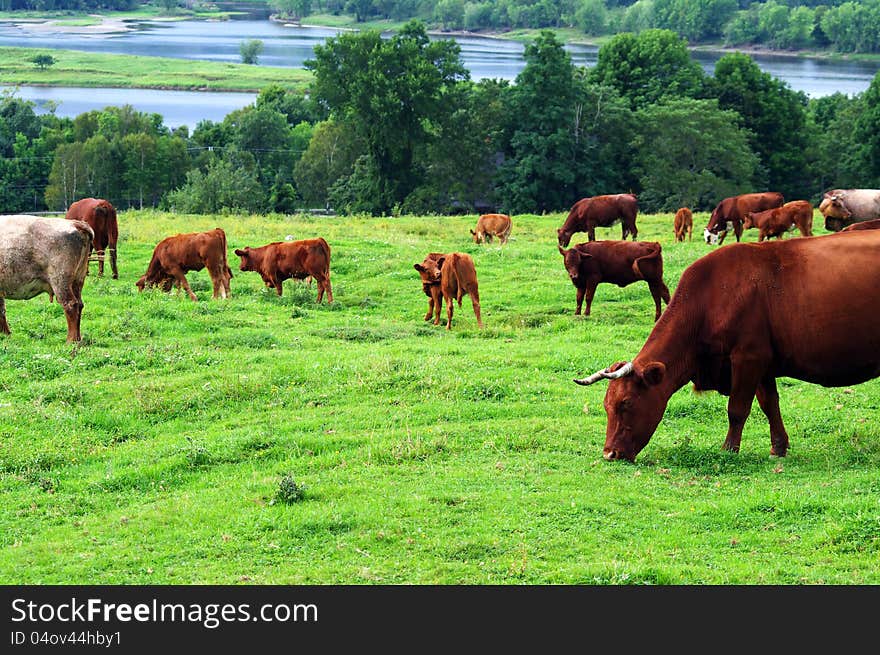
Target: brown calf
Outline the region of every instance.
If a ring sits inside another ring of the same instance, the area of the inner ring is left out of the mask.
[[[440,276],[439,271],[441,266],[440,261],[445,259],[445,254],[441,253],[429,253],[425,258],[421,264],[414,264],[414,268],[419,272],[422,279],[423,291],[428,298],[428,311],[423,320],[428,321],[434,317],[434,325],[439,324],[442,305],[442,295],[440,289]],[[433,270],[437,271],[436,277],[428,271],[428,263],[433,263]]]
[[[494,235],[499,237],[501,244],[506,243],[508,239],[512,226],[511,220],[509,216],[504,214],[484,214],[479,217],[476,227],[476,231],[470,230],[474,243],[481,243],[485,240],[487,243],[491,243]]]
[[[585,316],[590,315],[591,303],[597,286],[601,283],[611,283],[623,287],[638,281],[643,280],[647,282],[655,303],[655,321],[659,319],[661,312],[661,298],[668,304],[670,300],[670,294],[662,278],[663,272],[662,252],[660,244],[656,242],[633,242],[606,240],[578,244],[566,251],[559,245],[559,252],[563,255],[565,267],[573,284],[577,290],[577,299],[576,316],[581,313],[582,303],[586,300]]]
[[[232,275],[227,263],[226,250],[226,235],[222,229],[216,228],[210,231],[199,233],[179,234],[163,239],[155,248],[146,273],[135,284],[141,292],[146,287],[159,286],[164,291],[169,291],[173,285],[184,289],[193,301],[199,300],[192,291],[186,278],[186,272],[197,271],[207,268],[213,284],[213,298],[221,297],[226,298],[230,295],[230,279]]]
[[[321,303],[326,290],[328,303],[334,302],[330,280],[330,247],[324,238],[319,238],[285,242],[275,242],[256,248],[247,247],[233,251],[241,258],[240,270],[258,272],[266,285],[275,289],[278,296],[282,295],[282,283],[288,279],[304,279],[310,276],[317,281],[318,293],[316,302]]]
[[[758,242],[774,237],[782,239],[785,232],[796,226],[799,230],[802,236],[812,236],[812,228],[813,206],[806,200],[795,200],[787,203],[780,207],[770,209],[759,212],[749,212],[744,215],[743,228],[748,229],[755,227],[759,229]]]
[[[692,240],[693,222],[693,216],[691,210],[686,207],[681,207],[676,213],[674,219],[674,233],[676,242],[683,242],[685,239],[686,234],[689,241]]]
[[[453,313],[453,299],[457,300],[460,308],[462,304],[462,298],[466,293],[471,296],[472,303],[479,329],[484,327],[481,316],[477,276],[472,258],[467,254],[455,252],[437,257],[438,253],[430,253],[421,264],[413,265],[420,274],[425,291],[432,299],[429,304],[429,311],[433,308],[436,313],[434,323],[439,325],[440,301],[434,294],[433,286],[439,284],[439,289],[447,306],[447,330],[451,329]],[[430,317],[430,312],[425,320]]]

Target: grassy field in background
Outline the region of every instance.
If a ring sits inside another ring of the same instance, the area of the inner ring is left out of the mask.
[[[47,296],[6,303],[12,336],[0,339],[0,583],[159,583],[765,584],[880,583],[880,436],[876,427],[880,380],[841,390],[780,379],[781,407],[792,442],[788,458],[770,459],[768,422],[755,404],[738,455],[719,450],[727,429],[726,397],[683,389],[673,396],[658,431],[634,464],[603,462],[605,384],[579,388],[570,379],[635,355],[652,328],[653,304],[646,285],[599,286],[590,318],[574,317],[575,290],[564,272],[554,237],[563,215],[514,216],[510,243],[476,246],[468,233],[476,217],[347,218],[298,216],[198,216],[126,211],[120,213],[119,280],[89,276],[84,287],[83,344],[67,346],[64,314]],[[188,276],[199,298],[135,289],[155,244],[167,235],[218,227],[226,229],[233,277],[231,300],[212,300],[205,271]],[[324,236],[331,245],[334,304],[315,305],[316,287],[288,280],[281,298],[266,290],[257,274],[240,272],[232,250],[287,237]],[[478,330],[468,297],[455,312],[453,331],[422,321],[428,304],[413,266],[429,251],[463,251],[475,257],[486,329]],[[711,249],[702,242],[672,243],[672,215],[638,216],[639,238],[663,244],[666,282],[673,292],[683,269]],[[291,498],[290,480],[305,487],[302,499]],[[617,227],[597,230],[599,238],[620,238]],[[696,214],[697,233],[709,217]]]
[[[187,90],[258,92],[268,84],[279,84],[288,89],[304,92],[313,78],[312,72],[302,69],[224,63],[146,56],[89,53],[77,51],[32,48],[0,47],[0,82],[9,85],[24,85],[141,88]],[[42,70],[29,61],[37,54],[50,54],[57,60],[55,64]]]

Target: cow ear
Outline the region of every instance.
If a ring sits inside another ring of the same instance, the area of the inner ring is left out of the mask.
[[[437,265],[438,269],[442,269],[442,267],[446,259],[445,255],[444,257],[439,258],[437,261]]]
[[[425,272],[425,267],[420,264],[416,263],[418,264],[414,264],[414,269],[420,272]]]
[[[476,235],[476,232],[473,230],[469,230],[472,235]]]
[[[247,254],[244,250],[238,249],[237,249],[233,252],[238,256],[243,256]]]
[[[665,377],[666,369],[665,365],[661,362],[653,361],[642,366],[638,372],[639,377],[643,380],[646,385],[651,386],[655,386],[661,383]]]

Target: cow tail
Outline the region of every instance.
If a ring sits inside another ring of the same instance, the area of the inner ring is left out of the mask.
[[[85,243],[78,263],[76,268],[77,278],[84,278],[88,272],[89,260],[94,239],[94,233],[91,227],[85,222],[78,220],[73,220],[72,225],[82,234],[86,237]]]
[[[653,248],[651,253],[635,259],[632,265],[632,270],[638,279],[645,279],[645,275],[641,269],[641,262],[647,263],[653,260],[657,259],[658,271],[662,277],[662,259],[660,256],[662,250],[660,244],[655,244],[655,247]]]

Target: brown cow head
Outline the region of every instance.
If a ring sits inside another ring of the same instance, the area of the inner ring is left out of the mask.
[[[753,212],[747,212],[743,220],[743,229],[749,229],[755,227],[755,221]]]
[[[427,257],[421,264],[414,264],[414,269],[418,271],[421,277],[422,283],[428,285],[435,284],[439,284],[441,276],[441,270],[446,257],[442,257],[435,260]]]
[[[590,257],[590,255],[582,253],[576,248],[566,250],[560,246],[557,248],[564,259],[564,265],[569,276],[573,284],[577,285],[578,278],[580,273],[581,264],[584,258]]]
[[[661,384],[665,378],[666,368],[662,362],[653,361],[645,364],[634,364],[630,362],[619,362],[586,378],[573,380],[578,384],[588,385],[602,379],[611,379],[604,401],[604,407],[608,418],[603,456],[607,460],[622,460],[634,461],[639,452],[646,446],[662,419],[669,397]]]
[[[483,233],[481,232],[475,232],[474,230],[470,230],[470,232],[473,236],[473,239],[474,243],[481,244],[483,241]]]
[[[569,245],[572,233],[565,232],[562,227],[557,230],[558,244],[561,248],[565,248]]]
[[[241,271],[257,271],[256,264],[252,255],[250,246],[243,249],[237,249],[233,252],[241,258],[240,267]],[[230,272],[230,278],[231,276],[231,270]]]

